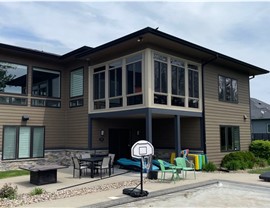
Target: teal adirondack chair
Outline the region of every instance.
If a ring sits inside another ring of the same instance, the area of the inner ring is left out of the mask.
[[[165,179],[165,173],[171,173],[172,175],[171,180],[173,180],[175,184],[175,177],[176,179],[178,175],[178,174],[177,170],[174,168],[165,169],[165,167],[163,162],[164,161],[159,159],[158,162],[160,163],[161,175],[161,181],[164,181]]]
[[[183,171],[183,175],[185,179],[187,176],[187,171],[193,171],[194,173],[194,179],[196,179],[196,174],[194,166],[195,165],[191,162],[182,157],[179,157],[175,158],[176,167],[179,168],[181,168],[181,171]],[[187,165],[188,162],[188,167]]]

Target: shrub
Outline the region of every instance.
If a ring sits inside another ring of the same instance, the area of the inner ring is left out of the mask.
[[[33,195],[31,196],[35,195],[39,195],[44,193],[44,189],[37,187],[33,189],[30,193],[30,195]]]
[[[252,152],[245,151],[240,151],[236,152],[233,152],[226,155],[223,159],[221,163],[221,166],[229,169],[230,170],[235,170],[242,169],[253,168],[255,163],[255,159],[256,159]],[[230,163],[233,161],[238,161],[235,163]]]
[[[0,190],[0,198],[16,199],[17,195],[17,186],[13,187],[12,188],[11,184],[4,184],[4,185]]]
[[[213,172],[217,170],[217,169],[216,165],[212,162],[210,162],[206,163],[203,167],[203,170],[207,172]]]
[[[255,164],[259,167],[264,167],[268,166],[268,161],[266,159],[260,158],[257,157],[255,161]]]
[[[256,141],[252,141],[249,147],[249,149],[255,156],[256,157],[263,158],[267,160],[270,160],[270,141],[258,140],[254,140]]]

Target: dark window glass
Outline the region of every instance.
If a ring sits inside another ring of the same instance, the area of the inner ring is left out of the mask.
[[[171,104],[174,106],[185,106],[185,99],[184,98],[176,97],[172,97],[171,100]]]
[[[119,68],[113,69],[109,71],[109,96],[112,97],[121,96],[122,94],[122,69],[120,66]]]
[[[154,103],[159,104],[167,105],[167,96],[166,95],[162,95],[154,94]]]
[[[127,97],[127,105],[136,105],[144,103],[143,102],[143,96],[141,95],[134,95],[136,96],[131,96]]]
[[[181,67],[175,66],[172,65],[172,94],[176,95],[185,96],[185,69]]]
[[[129,64],[128,64],[126,68],[127,68],[127,94],[139,93],[142,92],[142,62],[140,61],[135,63]]]
[[[105,100],[101,100],[103,101],[94,101],[94,109],[105,109],[106,105]]]
[[[199,86],[198,71],[191,70],[190,69],[188,73],[189,81],[189,85],[188,83],[189,89],[189,97],[198,98],[199,98]]]
[[[167,93],[167,64],[162,62],[156,61],[155,59],[154,64],[154,70],[155,88],[155,92]]]
[[[27,98],[14,97],[4,96],[0,96],[0,104],[4,104],[17,105],[27,105]]]
[[[240,150],[240,135],[239,127],[237,126],[221,126],[220,129],[220,137],[221,151],[236,151]]]
[[[83,99],[75,99],[77,100],[72,100],[70,101],[70,105],[68,106],[73,107],[78,107],[83,106]]]
[[[42,96],[47,97],[60,98],[60,72],[43,69],[35,68],[33,70],[32,93],[32,95],[35,96]]]
[[[122,98],[113,98],[115,99],[110,99],[109,102],[109,107],[112,108],[117,107],[121,107],[122,105]]]
[[[7,93],[22,94],[26,94],[27,80],[27,66],[16,64],[4,62],[0,62],[0,93]]]
[[[199,100],[197,99],[189,99],[189,107],[194,108],[199,108]]]
[[[50,100],[36,99],[31,99],[31,105],[34,106],[41,107],[45,107],[60,108],[61,106],[61,101],[54,100]]]
[[[101,72],[101,73],[94,74],[94,98],[95,100],[100,99],[104,99],[105,97],[105,72]]]
[[[219,99],[220,101],[233,102],[238,102],[238,84],[237,80],[231,78],[220,76],[219,77]]]

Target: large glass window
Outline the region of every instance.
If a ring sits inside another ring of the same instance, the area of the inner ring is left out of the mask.
[[[42,96],[47,97],[60,98],[60,72],[48,70],[47,69],[35,68],[33,70],[32,90],[32,95],[35,96]]]
[[[192,64],[188,64],[188,78],[189,96],[189,107],[194,108],[198,108],[199,106],[199,77],[198,66]]]
[[[166,105],[167,103],[167,80],[167,57],[159,54],[154,54],[154,88],[155,92],[154,97],[154,103],[158,104],[162,104]]]
[[[182,61],[175,59],[172,58],[171,61],[171,73],[172,91],[171,104],[175,106],[185,106],[185,63]]]
[[[123,103],[122,102],[122,61],[120,60],[109,64],[109,106],[110,108],[117,107],[121,107]]]
[[[5,62],[0,62],[0,93],[7,93],[22,94],[26,94],[27,80],[27,66],[16,64]]]
[[[127,62],[126,69],[127,97],[127,105],[131,105],[142,104],[143,100],[142,99],[142,89],[142,54],[138,54],[138,55],[133,56],[126,59],[126,64]]]
[[[239,126],[220,126],[220,133],[221,151],[236,151],[240,150],[240,135]]]
[[[219,76],[219,99],[220,101],[233,102],[238,102],[238,85],[237,80],[230,78],[222,76]]]
[[[94,101],[94,109],[103,109],[106,107],[105,96],[105,66],[103,66],[94,69],[93,82]]]
[[[83,87],[84,83],[83,74],[83,68],[81,68],[76,70],[75,70],[70,73],[70,97],[75,97],[84,95],[83,94]]]
[[[18,126],[4,126],[3,131],[3,160],[14,159],[32,158],[43,157],[44,155],[44,133],[45,129],[44,127]]]

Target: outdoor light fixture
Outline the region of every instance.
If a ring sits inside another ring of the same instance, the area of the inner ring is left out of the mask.
[[[143,37],[138,37],[137,42],[142,42],[143,41]]]
[[[104,136],[104,130],[102,128],[100,131],[100,136]]]
[[[140,135],[140,131],[138,129],[136,132],[137,137],[138,136]]]
[[[29,116],[27,115],[23,115],[22,117],[22,121],[28,121],[29,120]]]

